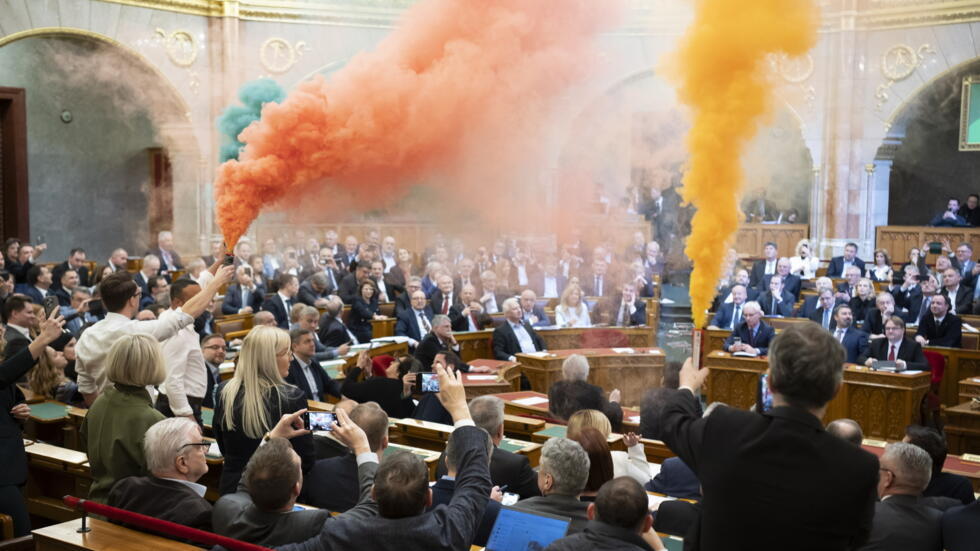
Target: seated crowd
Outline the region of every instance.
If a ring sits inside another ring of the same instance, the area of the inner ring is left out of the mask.
[[[905,442],[889,444],[881,458],[861,449],[861,427],[841,419],[824,429],[820,420],[841,384],[843,363],[888,359],[926,370],[921,346],[951,343],[960,300],[963,259],[942,274],[942,282],[911,274],[876,297],[853,254],[838,264],[850,276],[841,289],[818,279],[819,293],[806,316],[816,323],[795,324],[777,335],[762,315],[791,315],[815,269],[801,246],[794,261],[767,250],[760,269],[740,270],[721,292],[712,325],[733,331],[725,345],[729,351],[768,355],[773,408],[764,415],[716,404],[703,409],[700,393],[707,371],[669,363],[661,386],[647,390],[640,407],[640,434],[621,434],[626,451],[610,449],[613,433],[624,433],[620,393],[590,384],[588,359],[572,354],[562,365],[562,378],[548,390],[549,416],[567,425],[565,435],[545,441],[536,471],[525,456],[503,450],[505,402],[493,395],[467,400],[461,373],[490,371],[462,361],[454,333],[493,327],[493,356],[500,361],[546,348],[535,328],[643,325],[645,301],[663,265],[656,242],[619,256],[597,246],[585,262],[579,243],[537,264],[525,248],[499,241],[473,255],[437,239],[420,271],[413,254],[373,231],[365,244],[327,232],[324,243],[297,233],[292,240],[267,240],[258,256],[244,240],[235,247],[233,263],[222,267],[222,248],[184,268],[167,231],[133,276],[126,269],[126,251],[115,251],[104,269],[89,274],[80,248],[53,270],[35,263],[31,245],[7,246],[8,276],[27,287],[3,295],[2,314],[6,329],[0,385],[4,455],[11,458],[11,474],[0,483],[0,512],[13,515],[18,535],[29,532],[29,520],[21,491],[27,472],[18,422],[29,414],[15,383],[24,378],[33,392],[89,408],[79,431],[93,480],[88,499],[259,545],[285,550],[461,549],[493,543],[500,520],[514,511],[568,520],[567,534],[541,546],[551,550],[665,549],[658,532],[676,535],[693,549],[974,549],[980,535],[980,512],[967,479],[941,471],[947,448],[942,434],[926,427],[909,426]],[[389,302],[411,352],[397,357],[360,354],[338,383],[319,365],[372,338],[372,322]],[[389,420],[414,417],[452,426],[431,485],[428,466],[419,455],[389,446]],[[253,325],[237,349],[214,330],[215,316],[252,314]],[[337,401],[328,436],[313,434],[306,420],[308,401]],[[206,500],[207,454],[217,451],[223,459],[217,501]],[[677,455],[657,465],[648,462],[641,437],[661,440]],[[913,286],[922,287],[919,296],[916,339],[904,336]],[[435,372],[441,390],[419,394],[418,372]],[[219,368],[229,352],[237,352],[234,373],[223,382]],[[211,408],[214,445],[204,437],[204,408]],[[538,296],[559,299],[552,316],[538,303]],[[648,491],[676,498],[651,504]],[[59,298],[54,310],[44,307],[49,293]],[[872,267],[866,275],[887,277]]]

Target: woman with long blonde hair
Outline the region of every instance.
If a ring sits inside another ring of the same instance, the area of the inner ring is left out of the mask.
[[[623,434],[623,440],[629,452],[615,451],[611,452],[613,463],[614,477],[629,476],[642,484],[648,482],[651,478],[649,465],[647,461],[644,448],[637,434],[630,433]],[[600,411],[591,409],[578,411],[569,417],[567,426],[566,437],[576,441],[584,428],[595,428],[604,438],[608,438],[612,431],[611,423],[606,415]]]
[[[583,293],[580,287],[576,284],[569,284],[562,293],[559,304],[555,310],[556,325],[559,327],[591,327],[591,322],[588,306],[583,299]]]
[[[264,437],[275,425],[283,415],[298,411],[307,407],[305,395],[302,390],[285,382],[291,359],[291,342],[287,332],[276,327],[260,326],[252,329],[245,338],[233,377],[219,386],[217,390],[212,428],[215,438],[224,457],[224,462],[219,488],[220,494],[235,493],[240,478],[249,459]],[[291,439],[292,446],[302,460],[304,472],[311,468],[315,459],[312,435],[307,434]]]

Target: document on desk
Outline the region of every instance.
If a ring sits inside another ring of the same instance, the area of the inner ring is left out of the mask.
[[[640,416],[636,415],[638,416],[631,416],[629,417],[629,421],[632,423],[639,423],[640,421]]]
[[[621,348],[612,348],[613,351],[618,354],[631,354],[635,353],[635,349],[627,347],[623,347]]]
[[[660,505],[665,502],[668,501],[676,500],[676,498],[668,496],[659,496],[648,494],[648,505],[650,510],[654,511],[658,510]]]
[[[549,353],[545,351],[537,351],[535,352],[525,353],[525,355],[534,357],[539,358],[541,358],[549,356]]]
[[[512,402],[519,405],[530,406],[539,405],[548,403],[548,398],[544,397],[532,396],[534,397],[520,398],[522,399],[513,400]]]
[[[467,375],[465,379],[472,381],[495,381],[498,379],[497,375],[492,375],[488,374],[482,375],[477,375]]]
[[[922,370],[906,370],[898,373],[909,375],[919,374],[923,372]]]

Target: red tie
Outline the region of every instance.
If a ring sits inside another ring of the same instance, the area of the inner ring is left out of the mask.
[[[888,358],[888,361],[895,361],[895,346],[896,345],[892,344],[890,346],[890,350]]]
[[[442,308],[442,314],[448,314],[449,308],[449,301],[447,296],[444,300]]]

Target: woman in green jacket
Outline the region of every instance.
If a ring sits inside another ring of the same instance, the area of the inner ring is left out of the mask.
[[[94,401],[79,429],[83,444],[87,450],[93,481],[88,498],[104,504],[112,485],[123,477],[146,475],[146,463],[143,451],[144,436],[148,428],[165,417],[155,409],[146,386],[162,384],[167,376],[160,345],[153,337],[139,334],[123,336],[112,346],[106,360],[106,375],[111,385]]]

